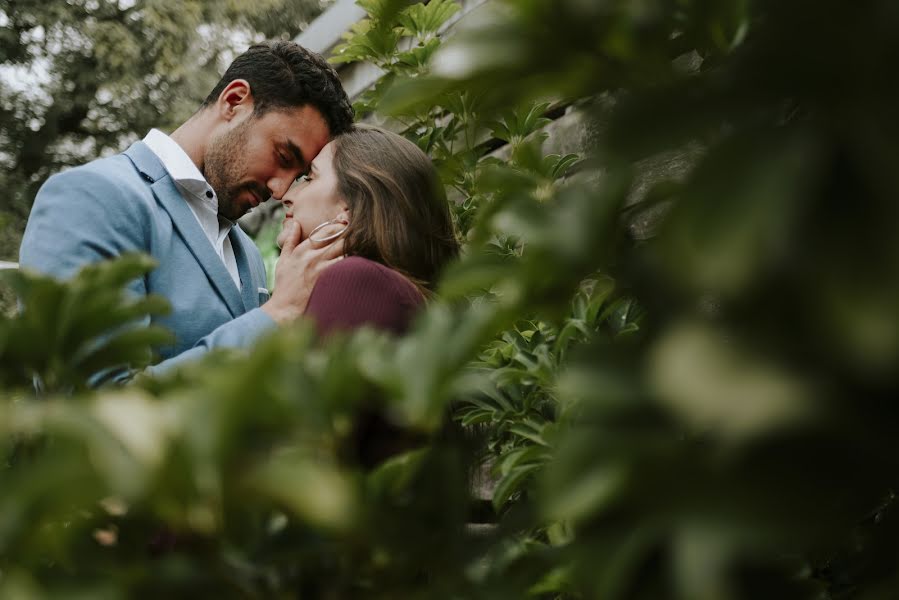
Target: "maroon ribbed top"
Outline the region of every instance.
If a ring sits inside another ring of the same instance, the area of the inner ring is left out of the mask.
[[[335,331],[350,330],[367,325],[399,335],[405,332],[418,309],[423,305],[424,299],[416,286],[404,276],[381,264],[361,257],[352,256],[339,261],[321,274],[313,290],[305,313],[314,318],[320,335],[325,336]]]

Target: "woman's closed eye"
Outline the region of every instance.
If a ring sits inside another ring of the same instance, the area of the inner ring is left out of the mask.
[[[299,182],[303,182],[310,181],[311,177],[307,174],[304,174],[297,177],[296,181]]]

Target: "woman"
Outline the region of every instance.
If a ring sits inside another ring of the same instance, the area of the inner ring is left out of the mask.
[[[328,268],[319,278],[314,288],[306,311],[315,321],[321,335],[368,325],[399,334],[405,331],[416,311],[432,291],[440,270],[459,253],[445,194],[431,160],[415,144],[396,134],[374,127],[357,125],[353,130],[337,137],[325,147],[313,161],[308,175],[301,177],[282,199],[286,212],[284,226],[277,240],[280,247],[287,235],[286,225],[292,220],[301,227],[300,241],[309,238],[317,245],[329,243],[342,236],[347,258]]]

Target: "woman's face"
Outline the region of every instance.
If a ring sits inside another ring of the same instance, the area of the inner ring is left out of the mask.
[[[333,169],[333,142],[326,145],[312,162],[308,175],[297,180],[282,198],[282,203],[285,208],[285,218],[282,225],[282,229],[277,238],[277,244],[280,248],[287,239],[286,227],[291,220],[296,222],[301,230],[300,241],[307,239],[312,230],[324,222],[335,219],[349,220],[346,203],[338,196],[336,175]],[[317,233],[316,238],[331,232]]]

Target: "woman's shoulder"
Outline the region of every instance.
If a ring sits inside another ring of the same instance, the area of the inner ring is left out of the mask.
[[[389,277],[395,276],[402,277],[399,273],[380,263],[360,256],[348,256],[338,261],[325,271],[339,273],[343,272],[360,273],[377,273]]]
[[[324,334],[337,329],[352,329],[365,325],[398,333],[405,331],[416,311],[424,302],[422,294],[412,282],[401,274],[377,262],[356,256],[345,258],[331,266],[322,273],[312,292],[306,313],[317,321],[320,332]]]
[[[322,273],[316,287],[340,284],[354,288],[373,286],[404,296],[408,296],[417,302],[423,299],[418,289],[408,278],[396,271],[380,263],[358,256],[349,256],[337,262]]]

